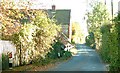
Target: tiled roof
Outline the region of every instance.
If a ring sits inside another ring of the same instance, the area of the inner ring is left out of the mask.
[[[70,16],[71,10],[69,8],[68,10],[66,9],[54,10],[48,9],[47,11],[50,18],[53,18],[51,17],[55,16],[55,20],[56,19],[58,24],[66,25],[70,24]]]

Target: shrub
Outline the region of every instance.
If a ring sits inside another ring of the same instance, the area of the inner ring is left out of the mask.
[[[95,47],[96,43],[95,45],[94,33],[90,32],[88,36],[87,36],[85,40],[86,40],[86,45],[87,45],[94,49],[97,47]]]
[[[51,61],[51,59],[49,58],[38,58],[34,60],[33,59],[33,64],[37,66],[44,66],[50,63]]]
[[[43,58],[39,56],[39,57],[34,59],[33,62],[34,64],[38,66],[43,65],[41,66],[48,64],[52,61],[56,59],[62,59],[60,58],[65,59],[67,59],[71,57],[72,56],[71,53],[72,52],[64,51],[65,50],[61,47],[65,45],[63,44],[59,41],[55,42],[52,46],[54,48],[49,51],[51,52],[48,52],[46,56],[44,57],[46,58]],[[60,53],[60,56],[58,56],[58,53]]]
[[[63,44],[59,41],[58,41],[54,43],[52,47],[54,48],[52,49],[51,50],[48,54],[48,58],[49,57],[53,59],[55,59],[63,56],[64,50],[63,51],[62,46],[64,46],[64,44]],[[60,56],[58,56],[58,53],[60,53]]]
[[[101,46],[100,53],[104,61],[108,63],[109,61],[110,63],[110,43],[108,42],[112,42],[110,40],[110,33],[111,35],[110,30],[110,25],[105,25],[101,27],[102,39]]]
[[[102,43],[100,51],[100,53],[102,57],[105,62],[110,64],[110,71],[118,71],[120,68],[119,53],[119,43],[120,45],[119,40],[119,34],[120,32],[118,31],[119,29],[118,30],[119,25],[118,27],[118,21],[120,20],[119,17],[119,13],[117,18],[116,16],[114,23],[115,22],[114,24],[110,25],[105,25],[101,27],[102,38],[102,42],[100,43]]]
[[[66,50],[63,57],[66,59],[71,57],[72,56],[71,52],[67,51]]]
[[[72,56],[71,53],[72,52],[64,51],[64,48],[61,47],[65,45],[63,44],[59,41],[56,42],[53,44],[53,49],[51,49],[51,50],[47,55],[48,57],[53,59],[60,58],[68,58]],[[60,53],[60,56],[58,56],[58,53]]]

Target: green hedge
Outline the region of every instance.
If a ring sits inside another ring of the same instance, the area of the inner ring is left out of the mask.
[[[101,46],[100,53],[102,57],[105,62],[110,64],[110,71],[119,71],[120,73],[120,61],[119,54],[120,50],[119,52],[120,46],[120,24],[119,26],[120,23],[118,22],[120,19],[120,14],[118,14],[118,15],[114,20],[113,22],[115,22],[111,25],[105,25],[101,27],[102,39],[102,44],[101,42],[102,45]]]
[[[110,29],[109,25],[105,25],[101,27],[102,39],[101,46],[100,53],[102,57],[105,62],[110,62],[110,41],[111,43],[110,38],[111,32],[110,34]]]

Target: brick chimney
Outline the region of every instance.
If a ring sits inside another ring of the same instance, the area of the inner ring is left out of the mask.
[[[54,5],[52,5],[52,10],[55,10],[56,8],[56,6]]]

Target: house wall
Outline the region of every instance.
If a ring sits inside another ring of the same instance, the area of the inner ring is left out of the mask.
[[[62,29],[62,31],[68,38],[68,25],[61,25]]]
[[[10,59],[9,57],[9,62],[11,62],[13,67],[15,66],[19,66],[20,64],[20,55],[21,57],[21,64],[29,64],[31,60],[31,58],[32,58],[38,54],[39,53],[35,50],[34,49],[30,50],[28,49],[23,51],[23,46],[21,50],[21,56],[20,54],[20,50],[16,49],[15,45],[10,41],[0,40],[0,58],[2,55],[2,53],[8,55],[8,53],[12,52],[12,58]],[[33,50],[34,54],[32,54],[34,55],[30,54]],[[2,68],[1,65],[2,65],[0,61],[0,68]],[[1,61],[1,57],[0,59]]]
[[[15,45],[10,41],[1,40],[0,43],[0,48],[1,46],[0,51],[0,56],[2,56],[2,53],[6,55],[8,55],[11,51],[12,53],[12,58],[9,58],[9,63],[12,63],[13,68],[15,66],[19,66],[20,64],[20,50],[16,49]],[[31,50],[24,50],[26,51],[21,50],[21,54],[22,52],[21,57],[21,61],[22,65],[25,61],[25,65],[26,64],[30,63],[31,59],[30,58],[31,54],[30,56],[28,52],[33,51]],[[36,52],[35,50],[34,52]],[[2,65],[1,63],[0,65]]]
[[[0,40],[0,56],[2,56],[2,53],[7,55],[8,53],[12,52],[12,62],[16,62],[12,65],[15,66],[16,66],[16,65],[18,61],[18,57],[15,56],[16,52],[16,48],[12,42],[10,41]]]

